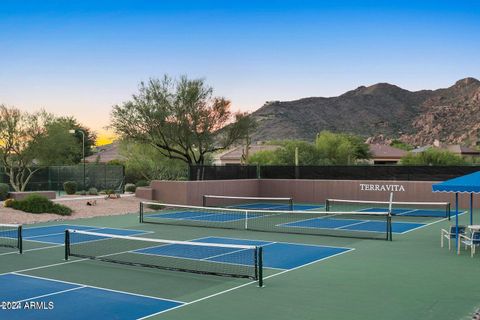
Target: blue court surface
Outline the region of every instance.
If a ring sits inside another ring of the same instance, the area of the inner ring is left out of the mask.
[[[44,243],[57,244],[63,244],[65,237],[65,229],[71,229],[94,232],[130,236],[148,233],[148,232],[140,230],[124,229],[111,228],[103,227],[98,227],[79,225],[60,224],[58,225],[35,227],[31,228],[25,227],[22,231],[22,235],[24,240]]]
[[[282,270],[290,270],[299,267],[352,250],[351,248],[333,247],[325,246],[278,242],[273,242],[254,240],[217,237],[207,237],[191,241],[197,242],[242,245],[253,245],[263,247],[263,267],[268,268]],[[195,250],[178,244],[172,245],[163,245],[134,251],[135,253],[153,255],[194,259],[236,264],[240,263],[253,265],[253,261],[246,261],[242,259],[243,251],[233,248],[203,247],[195,247]]]
[[[366,232],[372,232],[385,233],[387,225],[385,221],[364,220],[356,219],[343,219],[323,217],[321,218],[316,218],[292,222],[278,225],[278,226],[287,227],[321,229],[331,229],[346,230]],[[424,226],[426,224],[410,222],[392,222],[392,233],[402,234]]]
[[[148,216],[150,217],[166,219],[178,220],[201,221],[208,221],[222,223],[238,221],[241,221],[245,219],[245,213],[237,213],[233,212],[229,213],[219,213],[203,211],[191,211],[187,210],[181,211],[176,211],[171,213],[167,213],[149,214]],[[259,216],[254,214],[249,214],[249,219],[253,219]]]
[[[243,209],[258,210],[291,210],[290,206],[286,204],[259,203],[249,203],[247,204],[235,205],[228,207],[231,208]],[[293,211],[314,210],[320,210],[324,208],[324,205],[320,204],[293,204]]]
[[[14,273],[0,274],[0,296],[2,301],[17,302],[21,310],[0,310],[0,318],[13,319],[106,319],[132,320],[162,313],[185,304],[185,302],[135,294],[80,284],[22,274]],[[208,237],[199,239],[191,240],[200,243],[213,243],[262,246],[264,251],[263,256],[263,267],[283,271],[291,270],[354,250],[350,248],[335,247],[315,245],[217,237]],[[133,253],[186,258],[194,260],[210,261],[226,263],[238,263],[236,256],[242,250],[230,248],[195,247],[195,250],[188,250],[177,244],[169,244],[131,251]],[[42,307],[42,310],[27,309],[26,307]]]
[[[240,245],[254,245],[263,247],[263,266],[267,268],[289,270],[297,268],[353,250],[352,248],[337,247],[305,244],[281,242],[274,242],[254,240],[217,237],[207,237],[202,239],[194,240],[195,242],[218,243]],[[217,261],[228,262],[229,256],[222,256],[213,258]]]
[[[0,275],[0,296],[2,301],[9,302],[18,302],[18,310],[0,310],[0,318],[5,319],[106,319],[128,320],[137,319],[162,312],[180,306],[183,302],[162,299],[101,288],[20,274],[11,273]],[[36,307],[42,309],[34,309]]]
[[[225,212],[217,213],[214,208],[210,213],[207,208],[204,211],[192,210],[187,209],[179,211],[177,210],[170,213],[149,214],[148,217],[167,219],[178,220],[201,221],[206,221],[222,223],[241,221],[245,219],[245,213],[241,212],[237,213],[224,211]],[[286,205],[275,205],[264,203],[255,203],[251,204],[238,205],[230,208],[249,210],[273,210],[288,211],[289,207]],[[322,210],[324,205],[303,204],[294,204],[294,211],[315,210]],[[253,212],[248,212],[248,219],[253,219],[261,217],[263,216],[260,214],[256,214]]]

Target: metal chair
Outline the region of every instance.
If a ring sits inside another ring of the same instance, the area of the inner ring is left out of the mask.
[[[448,239],[448,247],[450,251],[451,249],[451,240],[453,239],[457,239],[456,228],[456,226],[451,226],[449,230],[441,229],[441,246],[443,249],[444,245],[444,239]],[[465,234],[466,230],[466,226],[458,226],[458,233],[460,236]]]

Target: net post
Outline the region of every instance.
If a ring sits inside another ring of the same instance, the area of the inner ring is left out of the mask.
[[[19,251],[19,253],[22,254],[23,252],[23,242],[22,231],[22,227],[21,225],[18,227],[17,244]]]
[[[260,288],[264,286],[263,281],[263,249],[261,246],[257,248],[257,256],[258,254],[257,261],[257,268],[258,285]]]
[[[391,241],[393,240],[392,223],[392,215],[390,211],[387,216],[387,240]]]
[[[330,211],[330,201],[331,200],[327,199],[325,201],[325,211],[328,211],[326,212]]]
[[[294,205],[293,198],[290,198],[289,201],[289,210],[292,211],[294,210]]]
[[[141,201],[139,207],[140,205],[139,210],[139,222],[142,223],[144,222],[144,205],[143,201]]]
[[[65,239],[64,248],[65,252],[64,253],[65,255],[64,259],[67,260],[68,260],[69,255],[70,251],[70,234],[68,229],[66,230],[65,231]]]
[[[206,207],[206,201],[207,203],[206,199],[206,195],[203,195],[202,198],[202,206],[205,207]]]

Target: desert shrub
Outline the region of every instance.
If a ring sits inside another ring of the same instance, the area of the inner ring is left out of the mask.
[[[131,193],[135,192],[137,186],[135,184],[127,183],[125,186],[125,191],[128,192],[133,192]]]
[[[4,202],[4,207],[12,207],[12,205],[15,200],[11,198],[10,199],[6,199]]]
[[[95,188],[93,187],[89,189],[88,192],[89,195],[98,195],[98,190]]]
[[[449,151],[435,148],[431,148],[422,152],[416,153],[410,153],[403,157],[399,162],[403,165],[427,165],[431,166],[433,165],[442,166],[461,165],[465,165],[466,161],[460,156]]]
[[[43,196],[36,194],[32,194],[27,196],[23,199],[14,201],[11,204],[14,209],[32,213],[52,213],[62,215],[70,215],[73,211],[67,207],[53,202],[47,198]]]
[[[79,195],[83,195],[83,196],[87,194],[88,193],[84,190],[79,190],[81,191],[78,191],[74,194]]]
[[[9,191],[9,185],[4,183],[0,183],[0,201],[7,199]]]
[[[75,194],[77,189],[77,185],[76,182],[72,181],[67,181],[63,184],[64,190],[67,194],[71,195]]]
[[[137,186],[135,187],[145,187],[149,186],[149,185],[148,181],[144,180],[138,180],[135,185]]]

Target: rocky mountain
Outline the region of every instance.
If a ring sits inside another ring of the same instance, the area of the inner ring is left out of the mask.
[[[449,88],[434,90],[425,90],[412,92],[387,83],[379,83],[368,87],[362,86],[339,96],[330,98],[314,97],[284,102],[278,101],[268,102],[252,114],[259,124],[253,137],[254,140],[295,139],[313,140],[318,132],[325,130],[358,134],[377,142],[381,142],[396,138],[415,145],[431,144],[436,138],[445,143],[457,143],[474,144],[480,137],[480,81],[473,78],[467,78],[458,81]]]

